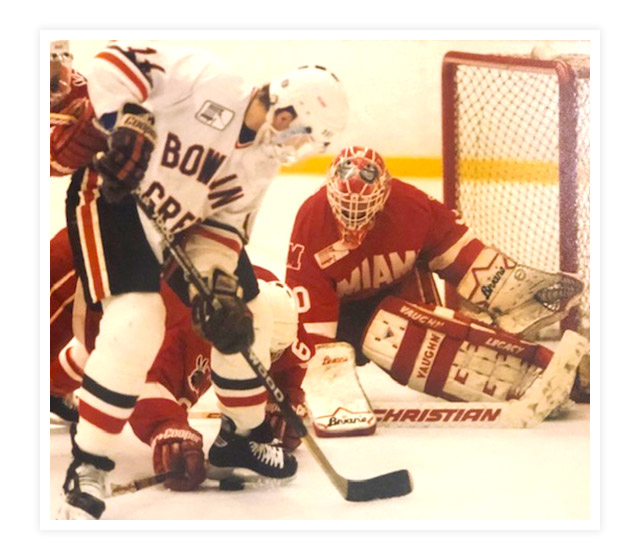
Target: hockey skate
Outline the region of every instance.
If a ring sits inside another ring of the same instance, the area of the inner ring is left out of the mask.
[[[72,428],[72,446],[73,460],[68,469],[63,487],[64,501],[58,512],[57,519],[68,520],[98,520],[105,510],[105,500],[109,494],[109,486],[107,480],[108,474],[115,468],[115,463],[108,458],[95,455],[82,451],[75,442],[75,424]]]
[[[254,479],[256,475],[266,478],[284,480],[292,478],[297,470],[297,462],[294,456],[285,450],[277,440],[273,440],[272,433],[264,423],[250,432],[248,436],[241,436],[236,433],[236,426],[230,418],[222,416],[220,432],[208,452],[208,460],[210,464],[208,471],[208,477],[213,479],[222,480],[237,477],[246,477]]]

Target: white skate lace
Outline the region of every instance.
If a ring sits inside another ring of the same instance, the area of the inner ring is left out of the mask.
[[[252,453],[256,456],[258,460],[268,465],[280,468],[283,468],[284,462],[284,454],[282,448],[276,447],[272,445],[250,441],[249,443]]]

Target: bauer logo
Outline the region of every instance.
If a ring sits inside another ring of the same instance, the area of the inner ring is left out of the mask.
[[[218,130],[224,130],[232,120],[235,114],[233,111],[211,101],[207,100],[196,115],[197,120],[208,126]]]
[[[504,267],[500,267],[492,278],[490,279],[489,283],[482,286],[481,290],[483,294],[487,300],[489,299],[499,281],[505,273]]]

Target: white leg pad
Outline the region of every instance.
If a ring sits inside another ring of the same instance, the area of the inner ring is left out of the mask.
[[[306,395],[306,400],[313,422],[314,431],[318,437],[337,437],[367,435],[374,434],[376,427],[376,418],[357,378],[354,349],[346,342],[324,344],[316,346],[316,353],[310,362],[303,384]]]

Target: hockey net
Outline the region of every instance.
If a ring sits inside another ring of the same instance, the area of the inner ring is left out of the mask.
[[[569,55],[548,60],[519,57],[450,52],[444,58],[442,71],[443,135],[443,175],[445,203],[459,212],[463,220],[487,243],[493,245],[523,264],[544,270],[577,273],[585,284],[585,291],[578,307],[561,323],[562,330],[573,329],[588,337],[590,313],[589,279],[590,269],[590,71],[588,56]],[[447,305],[457,307],[459,303],[452,288],[446,287]],[[560,328],[542,333],[545,338],[559,338]]]

